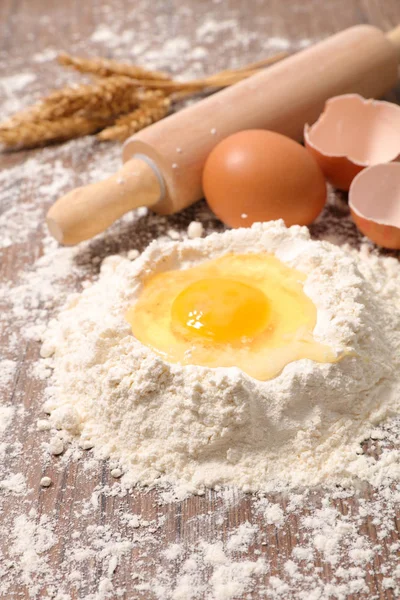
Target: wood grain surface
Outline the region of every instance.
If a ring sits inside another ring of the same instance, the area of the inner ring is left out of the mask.
[[[6,497],[0,517],[3,523],[14,514],[16,505],[26,512],[33,508],[39,516],[48,514],[57,521],[57,543],[50,551],[52,568],[60,567],[68,554],[74,531],[85,533],[90,525],[108,526],[119,535],[130,536],[129,529],[121,520],[122,513],[139,514],[149,521],[165,516],[153,537],[149,534],[147,557],[133,548],[120,563],[113,576],[113,590],[109,596],[100,594],[101,564],[94,555],[87,564],[87,575],[78,588],[71,585],[70,598],[118,598],[152,598],[149,589],[137,589],[138,580],[131,575],[140,570],[140,576],[150,583],[158,565],[170,567],[162,552],[167,543],[174,541],[193,545],[201,538],[226,540],[231,530],[247,521],[260,524],[262,535],[249,549],[249,560],[266,555],[270,564],[270,573],[261,576],[252,591],[237,597],[256,599],[269,596],[261,592],[271,576],[284,577],[283,566],[290,557],[293,547],[303,542],[298,520],[305,514],[291,513],[283,526],[266,525],[254,510],[252,497],[234,493],[229,509],[224,509],[219,495],[210,491],[203,497],[192,497],[180,503],[160,504],[155,491],[105,494],[103,486],[116,486],[107,463],[88,468],[84,459],[75,460],[51,456],[44,465],[42,444],[47,441],[46,432],[38,433],[34,425],[41,416],[41,392],[44,384],[30,376],[30,366],[38,356],[40,343],[22,340],[11,357],[18,360],[18,368],[12,387],[6,390],[6,400],[26,408],[16,421],[13,434],[24,450],[18,457],[7,456],[0,469],[24,473],[29,491],[23,498]],[[224,28],[207,45],[208,54],[201,67],[207,74],[229,66],[256,60],[266,53],[266,40],[273,38],[289,39],[293,50],[306,40],[316,40],[357,23],[371,23],[386,30],[400,23],[400,0],[247,0],[231,0],[215,2],[208,0],[157,0],[149,2],[130,0],[111,0],[108,6],[101,0],[0,0],[0,78],[27,71],[36,73],[35,90],[38,96],[50,89],[60,68],[50,62],[32,62],[32,56],[49,48],[90,55],[100,51],[111,57],[123,58],[116,46],[100,46],[86,41],[100,25],[119,19],[128,31],[144,30],[156,52],[167,40],[181,36],[192,37],[197,26],[207,18],[238,23],[241,31],[252,32],[238,45],[224,43],[224,38],[233,34]],[[139,225],[118,227],[93,242],[78,259],[78,270],[70,285],[71,289],[80,289],[81,279],[97,275],[90,260],[97,255],[101,257],[135,248],[142,249],[155,233],[151,220],[143,219]],[[40,228],[25,241],[2,250],[0,272],[3,281],[12,281],[16,273],[29,268],[42,253],[43,232]],[[389,541],[384,539],[370,566],[366,579],[367,590],[347,595],[349,600],[374,598],[396,600],[393,591],[382,586],[381,564]],[[85,180],[88,156],[78,150],[73,154],[63,153],[64,164],[73,168],[75,174],[65,183],[64,192]],[[8,169],[36,156],[52,164],[52,154],[51,150],[0,154],[0,169]],[[41,203],[40,189],[34,189],[27,174],[18,181],[11,182],[16,188],[20,204]],[[332,500],[332,505],[345,515],[354,510],[361,498],[373,501],[374,491],[366,487],[357,497]],[[205,209],[200,205],[163,221],[165,228],[185,229],[196,211]],[[333,580],[336,572],[316,553],[313,567],[325,583]],[[15,584],[3,598],[29,598],[29,585],[21,583],[16,576]],[[374,544],[377,540],[377,531],[371,516],[366,516],[361,529]],[[173,65],[161,52],[158,67],[180,69],[180,63]],[[39,585],[39,597],[54,598],[57,591]],[[49,475],[53,483],[49,489],[40,488],[39,481],[44,474]],[[313,492],[310,502],[315,508],[320,505],[322,494]],[[288,499],[275,495],[271,500],[285,508]],[[7,330],[3,331],[3,346],[14,330],[10,322]],[[10,540],[0,538],[0,547],[5,556]],[[218,228],[218,224],[208,215],[207,231]],[[92,510],[85,516],[82,506],[91,498]],[[398,89],[387,97],[393,101],[400,98]],[[103,156],[107,151],[103,146],[95,151]],[[399,537],[392,533],[389,543],[394,543]],[[126,58],[134,61],[134,55],[127,53]],[[397,534],[400,516],[400,511],[397,516]]]

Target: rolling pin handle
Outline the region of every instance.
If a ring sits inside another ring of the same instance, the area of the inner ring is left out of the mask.
[[[119,171],[107,179],[87,186],[75,189],[58,200],[49,210],[46,219],[49,230],[59,243],[66,245],[72,245],[90,238],[103,231],[124,214],[136,208],[143,206],[153,206],[162,199],[165,192],[165,185],[161,174],[154,162],[146,157],[142,156],[133,158],[125,163]]]

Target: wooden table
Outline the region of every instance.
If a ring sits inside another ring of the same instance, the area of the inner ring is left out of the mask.
[[[7,441],[12,443],[0,468],[0,480],[11,472],[25,474],[27,493],[1,493],[0,581],[12,581],[2,598],[30,598],[28,589],[37,584],[36,598],[152,598],[160,569],[173,578],[178,573],[182,574],[182,560],[171,561],[162,552],[168,543],[176,541],[193,550],[201,539],[224,541],[237,526],[247,521],[259,524],[261,532],[251,544],[245,557],[253,561],[265,556],[269,564],[269,572],[254,578],[253,584],[235,598],[297,598],[296,584],[280,590],[274,576],[285,582],[288,575],[285,567],[294,547],[303,545],[307,535],[300,523],[305,514],[321,506],[323,492],[311,492],[306,510],[288,512],[288,499],[278,496],[268,499],[280,505],[286,516],[284,525],[268,524],[255,509],[254,498],[233,492],[228,506],[215,491],[177,503],[160,504],[156,491],[122,493],[107,464],[90,464],[87,459],[43,458],[42,444],[49,440],[47,432],[36,432],[36,420],[41,417],[41,391],[45,383],[32,377],[31,366],[38,356],[40,343],[25,339],[11,317],[8,328],[4,327],[2,357],[19,361],[13,384],[4,390],[4,402],[25,408],[15,416]],[[0,77],[13,76],[23,71],[37,75],[28,89],[39,96],[52,86],[61,69],[47,60],[55,50],[123,58],[140,61],[140,43],[147,57],[152,49],[152,64],[179,72],[189,68],[194,75],[252,61],[288,45],[293,50],[357,23],[372,23],[386,31],[400,22],[399,0],[270,0],[228,1],[194,0],[182,3],[171,0],[111,0],[108,6],[101,0],[62,0],[2,0],[0,7]],[[390,574],[381,565],[393,565],[393,546],[398,538],[398,522],[381,541],[374,515],[358,516],[357,530],[371,542],[375,552],[360,576],[364,584],[345,596],[350,599],[376,598],[394,600],[396,596],[389,584],[381,584]],[[140,223],[118,225],[83,250],[68,284],[68,290],[79,289],[81,281],[98,273],[91,259],[145,246],[157,230],[151,216]],[[60,160],[75,171],[56,193],[86,181],[88,164],[93,169],[97,158],[117,150],[95,148],[91,156],[85,146],[71,144],[68,148],[0,155],[0,169],[17,168],[33,156],[51,166]],[[17,243],[1,250],[1,274],[3,281],[20,279],[22,271],[30,269],[42,252],[43,228],[39,228]],[[333,566],[317,551],[312,563],[300,563],[299,589],[306,589],[303,577],[311,576],[306,596],[314,599],[329,597],[316,594],[327,582],[340,583],[339,565]],[[6,183],[22,212],[34,201],[42,211],[56,197],[46,196],[46,202],[41,201],[41,190],[31,186],[28,172],[21,170],[20,176]],[[15,519],[25,514],[27,538],[36,543],[38,562],[29,582],[23,549],[15,554]],[[174,218],[157,220],[157,228],[184,230],[194,215],[204,214],[208,231],[219,227],[201,204]],[[356,512],[365,499],[373,505],[374,490],[367,488],[356,497],[329,500],[340,516]],[[341,197],[327,212],[325,221],[312,230],[317,237],[337,225],[337,213],[346,214],[348,208]],[[29,523],[39,524],[46,531],[53,527],[54,541],[44,551],[39,528],[29,533]],[[79,535],[88,555],[72,562],[70,548],[76,549]],[[137,514],[151,525],[134,528],[128,514]],[[182,40],[206,49],[196,55],[187,51]],[[50,489],[41,489],[39,482],[44,473],[53,479]],[[346,220],[346,236],[358,240],[353,226]],[[170,45],[165,44],[174,38],[180,40],[182,52]],[[119,544],[120,557],[110,560],[117,547],[110,549],[110,543]],[[10,98],[0,84],[0,107],[2,98],[10,104]],[[203,568],[200,579],[202,583],[210,579],[210,571]],[[6,344],[14,332],[17,342],[11,347]],[[211,598],[210,592],[198,592],[197,598]],[[11,568],[6,559],[14,560],[17,565]],[[387,517],[395,525],[394,514]],[[171,597],[160,591],[158,597]],[[62,81],[72,80],[65,74]]]

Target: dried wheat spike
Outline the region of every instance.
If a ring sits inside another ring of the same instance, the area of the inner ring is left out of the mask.
[[[187,81],[167,80],[131,79],[132,86],[138,89],[144,88],[150,90],[159,90],[166,94],[172,94],[184,92],[187,93],[195,93],[206,88],[217,88],[228,87],[258,72],[258,70],[252,70],[248,71],[242,70],[237,73],[235,72],[217,75],[207,78]]]
[[[138,106],[136,88],[129,77],[113,76],[99,81],[91,85],[82,84],[74,87],[67,87],[54,92],[32,107],[13,116],[11,122],[16,124],[28,121],[36,122],[41,121],[55,121],[79,113],[83,116],[90,118],[106,118],[131,111]]]
[[[114,140],[123,141],[138,131],[162,119],[167,115],[171,105],[171,99],[165,96],[163,92],[158,90],[151,90],[141,94],[141,98],[139,106],[136,110],[117,119],[114,125],[105,129],[98,134],[98,139],[102,141],[107,141]]]
[[[34,122],[28,121],[20,123],[11,127],[0,126],[0,143],[7,147],[14,148],[31,148],[45,145],[52,142],[59,142],[95,133],[112,122],[112,119],[90,118],[75,115],[54,121],[46,121]]]
[[[120,63],[114,60],[98,57],[90,59],[79,57],[74,57],[65,53],[58,55],[58,61],[61,65],[71,67],[80,72],[91,74],[101,77],[109,77],[115,75],[125,76],[136,79],[159,80],[167,80],[171,77],[164,72],[148,70],[136,65],[132,65],[125,63]]]

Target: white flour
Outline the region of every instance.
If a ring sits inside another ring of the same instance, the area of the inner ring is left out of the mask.
[[[399,411],[399,383],[400,315],[398,301],[400,286],[398,263],[354,255],[325,242],[311,242],[307,228],[285,228],[281,221],[183,242],[154,242],[134,263],[121,257],[110,257],[103,265],[99,281],[79,295],[73,295],[45,333],[42,353],[46,365],[54,369],[46,405],[53,427],[67,431],[93,446],[95,455],[118,460],[124,472],[123,482],[128,485],[136,484],[172,483],[179,495],[221,485],[236,485],[247,491],[276,491],[287,487],[344,484],[356,476],[371,482],[394,478],[400,475],[396,454],[384,455],[378,462],[360,455],[360,444],[376,425]],[[280,376],[265,382],[253,380],[238,369],[210,369],[193,366],[182,367],[166,363],[132,336],[124,315],[137,297],[147,276],[161,271],[187,267],[228,252],[274,252],[279,259],[307,274],[304,289],[319,309],[314,334],[317,340],[350,354],[335,364],[321,364],[308,360],[297,361],[286,366]]]

